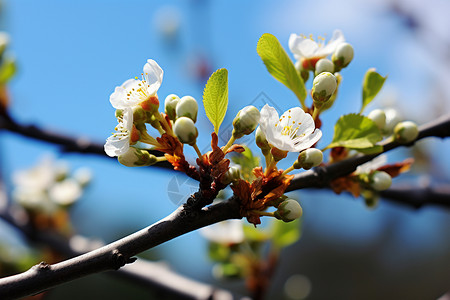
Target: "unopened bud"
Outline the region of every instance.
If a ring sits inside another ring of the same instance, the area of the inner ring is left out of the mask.
[[[176,121],[174,125],[173,130],[180,142],[191,145],[195,144],[198,133],[197,129],[194,124],[193,120],[187,117],[179,117]]]
[[[386,124],[386,115],[384,111],[380,109],[375,109],[369,113],[367,117],[370,119],[376,124],[379,129],[384,129],[384,128]]]
[[[295,63],[295,67],[298,73],[305,83],[309,78],[309,70],[303,68],[302,62],[299,60]]]
[[[397,142],[402,143],[408,143],[414,141],[417,137],[419,133],[417,125],[413,122],[409,121],[405,121],[397,124],[394,129],[394,137]]]
[[[240,168],[236,166],[232,166],[234,167],[230,167],[226,173],[222,176],[221,181],[222,183],[227,185],[239,179],[240,179]]]
[[[378,191],[382,191],[388,189],[391,185],[392,181],[391,176],[387,173],[383,171],[374,171],[370,176],[369,181],[370,185],[374,190]]]
[[[266,138],[265,134],[261,129],[261,127],[258,127],[256,130],[255,134],[255,138],[257,146],[263,150],[270,150],[270,146]]]
[[[346,67],[352,60],[354,56],[354,50],[352,46],[350,44],[346,43],[342,43],[337,46],[337,47],[335,51],[332,56],[332,60],[338,72],[341,69]]]
[[[322,59],[321,59],[316,63],[315,70],[315,74],[316,76],[320,74],[321,73],[326,72],[333,73],[334,71],[334,65],[332,61],[328,59],[324,58]]]
[[[178,103],[180,99],[177,95],[173,94],[169,94],[165,99],[165,112],[172,121],[175,121],[176,117],[176,108]]]
[[[332,74],[328,72],[324,72],[314,77],[312,92],[311,90],[313,101],[314,99],[314,105],[319,108],[328,101],[335,91],[337,87],[337,81],[336,77]]]
[[[323,160],[323,154],[321,150],[314,148],[310,148],[303,151],[299,154],[297,162],[299,167],[308,170],[321,164]],[[296,167],[295,165],[294,168]]]
[[[371,209],[374,209],[377,205],[379,201],[379,197],[377,193],[371,190],[363,190],[361,194],[361,195],[364,199],[366,206]]]
[[[384,110],[385,111],[386,119],[386,123],[385,128],[384,128],[387,133],[391,133],[392,132],[394,127],[402,120],[402,117],[400,113],[396,109],[392,108],[389,108]]]
[[[183,117],[187,117],[191,119],[195,123],[197,118],[198,106],[197,102],[193,97],[189,96],[184,96],[179,100],[177,105],[176,106],[176,114],[177,118]]]
[[[274,216],[278,219],[282,220],[285,222],[290,222],[301,217],[303,212],[302,208],[298,202],[296,200],[292,199],[288,199],[284,201],[278,206],[278,210],[274,212]]]
[[[130,147],[127,152],[117,157],[120,164],[130,167],[132,167],[149,166],[154,164],[158,161],[157,160],[156,156],[149,154],[149,152],[145,150],[141,150],[133,147]]]
[[[234,128],[232,133],[235,138],[240,138],[245,135],[251,134],[256,128],[259,122],[260,118],[260,114],[259,110],[255,107],[250,105],[251,106],[247,106],[240,110],[233,121]]]

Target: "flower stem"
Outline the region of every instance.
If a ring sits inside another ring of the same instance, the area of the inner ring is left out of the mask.
[[[290,172],[294,170],[294,167],[292,166],[290,167],[284,171],[281,175],[283,175],[283,176],[288,174]]]
[[[140,131],[141,136],[140,137],[140,141],[144,143],[148,144],[158,147],[162,146],[157,142],[157,140],[156,139],[149,135],[147,131],[141,130],[143,131]]]
[[[266,176],[269,175],[272,170],[276,168],[277,162],[273,159],[272,159],[269,164],[269,165],[266,169],[265,174]]]
[[[256,210],[252,210],[249,212],[262,216],[267,216],[274,217],[274,212],[268,212]]]
[[[172,129],[169,124],[168,124],[166,120],[159,112],[160,111],[156,111],[154,114],[154,115],[158,121],[159,121],[166,133],[174,137],[175,137],[174,133],[173,133]]]
[[[236,139],[233,135],[232,135],[227,143],[222,149],[223,152],[225,152],[232,146]]]
[[[202,155],[196,143],[195,142],[192,146],[195,150],[199,158],[202,159]]]
[[[312,115],[314,121],[315,120],[316,120],[320,113],[320,109],[315,106],[314,105],[313,117]]]

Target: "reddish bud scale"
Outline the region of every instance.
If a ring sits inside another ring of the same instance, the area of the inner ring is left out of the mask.
[[[157,96],[155,95],[156,96],[151,96],[146,100],[140,103],[139,105],[146,111],[152,111],[156,110],[159,106],[159,101]]]
[[[302,58],[301,63],[302,63],[302,67],[307,70],[314,70],[317,62],[324,57],[314,57],[312,58],[307,58],[309,59]]]
[[[139,142],[140,137],[140,133],[139,131],[133,123],[132,132],[131,130],[130,140],[131,144],[133,144],[137,142],[138,140]]]

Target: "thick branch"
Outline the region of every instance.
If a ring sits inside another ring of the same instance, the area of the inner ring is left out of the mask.
[[[0,130],[3,129],[31,138],[61,146],[61,150],[65,152],[74,152],[88,154],[94,154],[108,157],[104,151],[104,144],[93,142],[85,138],[81,137],[76,138],[74,137],[58,133],[48,130],[42,129],[34,125],[23,125],[16,122],[8,116],[2,115],[0,113]],[[174,169],[172,165],[166,161],[155,164],[154,166],[170,169]],[[150,153],[156,156],[163,156],[162,152],[151,150]]]
[[[108,270],[116,270],[128,263],[132,263],[136,259],[132,256],[186,233],[223,220],[235,218],[241,218],[239,212],[239,202],[232,197],[229,201],[217,204],[198,211],[181,207],[164,219],[146,228],[115,242],[88,253],[53,265],[42,263],[33,267],[24,273],[0,279],[0,299],[12,299],[37,293],[60,284],[91,274]]]
[[[324,188],[329,187],[329,183],[333,180],[350,174],[356,170],[357,166],[369,161],[382,153],[369,155],[361,154],[341,161],[327,166],[317,167],[311,170],[302,173],[296,174],[286,191],[290,191],[307,188]],[[383,153],[401,146],[411,146],[418,140],[428,137],[437,137],[444,138],[450,136],[450,113],[433,121],[420,126],[420,131],[419,135],[415,141],[406,145],[404,145],[394,142],[386,142],[380,144],[383,146]]]
[[[424,205],[437,205],[443,207],[450,208],[450,185],[445,185],[433,187],[416,187],[408,185],[406,186],[399,186],[393,187],[385,191],[380,192],[380,196],[390,201],[396,202],[409,205],[415,208],[420,208]]]

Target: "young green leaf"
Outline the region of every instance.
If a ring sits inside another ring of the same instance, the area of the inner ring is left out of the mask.
[[[13,59],[5,58],[4,57],[3,62],[0,67],[0,84],[5,84],[12,78],[16,71],[16,67],[15,62]]]
[[[226,69],[222,68],[213,73],[208,80],[203,93],[203,102],[206,114],[211,123],[213,124],[216,134],[218,134],[219,128],[225,116],[228,104],[228,72]]]
[[[376,143],[382,140],[382,136],[380,130],[372,120],[362,115],[356,114],[349,114],[341,117],[334,126],[334,136],[332,142],[325,148],[343,147],[363,151],[378,151],[381,149],[375,146]]]
[[[294,243],[300,239],[300,223],[299,219],[294,220],[294,221],[286,223],[282,221],[274,220],[271,227],[273,236],[272,240],[275,246],[279,248],[283,248],[288,246]]]
[[[362,99],[362,107],[360,111],[361,114],[362,112],[367,105],[371,102],[381,89],[387,77],[388,76],[384,77],[377,73],[373,67],[366,72],[363,82]]]
[[[294,65],[276,37],[271,34],[265,33],[260,38],[257,45],[257,52],[263,61],[270,74],[293,91],[301,103],[304,108],[305,106],[305,99],[307,95],[305,85],[302,79],[299,75]]]

